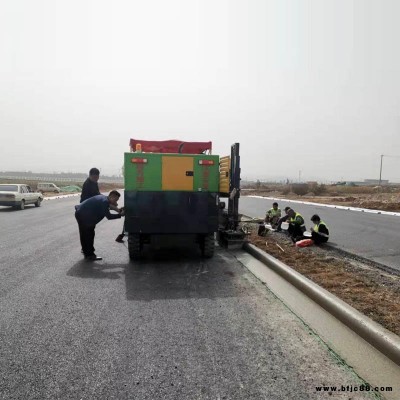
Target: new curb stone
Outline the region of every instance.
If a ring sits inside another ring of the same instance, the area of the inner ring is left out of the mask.
[[[249,243],[244,243],[243,249],[270,268],[318,304],[352,330],[358,335],[399,366],[400,366],[400,337],[386,329],[329,292],[280,261]]]

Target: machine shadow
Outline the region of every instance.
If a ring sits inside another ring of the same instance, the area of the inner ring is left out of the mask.
[[[227,297],[236,297],[248,295],[249,291],[245,286],[247,281],[240,278],[245,271],[234,258],[228,264],[222,249],[217,250],[213,258],[205,259],[196,253],[183,249],[175,249],[174,252],[158,252],[152,255],[147,254],[143,261],[133,261],[125,268],[126,296],[128,300],[139,301],[147,301],[171,299],[206,298],[211,299]]]
[[[244,268],[232,256],[228,255],[224,249],[217,248],[214,257],[209,259],[202,258],[200,254],[190,249],[175,249],[171,251],[144,252],[142,261],[131,261],[125,264],[115,264],[99,262],[80,261],[67,271],[67,276],[89,279],[109,279],[113,280],[122,279],[125,275],[125,287],[127,300],[134,301],[147,301],[173,299],[205,298],[210,299],[248,296],[252,294],[250,283],[241,277],[245,272]]]

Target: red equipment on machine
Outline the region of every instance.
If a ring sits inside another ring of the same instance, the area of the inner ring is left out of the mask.
[[[136,151],[136,145],[140,145],[143,152],[160,153],[170,153],[193,154],[201,154],[207,151],[211,154],[212,142],[187,142],[175,140],[157,141],[148,141],[142,140],[130,139],[130,147],[132,152]]]

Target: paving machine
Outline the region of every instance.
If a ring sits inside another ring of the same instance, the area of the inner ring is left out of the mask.
[[[240,196],[240,168],[239,143],[232,145],[231,156],[223,157],[211,154],[212,142],[186,142],[174,140],[162,141],[150,141],[130,139],[130,152],[125,153],[124,167],[125,189],[125,231],[128,236],[128,247],[130,259],[141,259],[143,247],[149,243],[154,248],[169,247],[179,244],[180,246],[194,242],[198,244],[203,256],[208,258],[213,256],[215,247],[215,233],[221,245],[227,246],[243,244],[245,233],[239,229],[238,201]],[[229,200],[227,209],[221,199],[225,197]]]

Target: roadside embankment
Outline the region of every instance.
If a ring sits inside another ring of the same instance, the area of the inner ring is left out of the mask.
[[[327,247],[319,247],[315,246],[304,248],[298,248],[282,233],[269,232],[266,237],[260,237],[253,231],[249,237],[250,243],[269,254],[330,292],[359,311],[395,334],[400,335],[400,276],[385,272],[367,263],[352,259]]]

